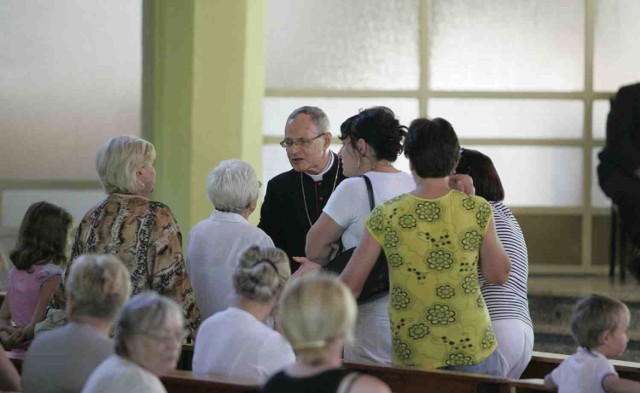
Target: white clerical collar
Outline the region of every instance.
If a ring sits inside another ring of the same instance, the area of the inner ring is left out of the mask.
[[[334,162],[334,154],[331,152],[329,152],[330,158],[326,166],[321,173],[317,174],[310,174],[306,172],[304,173],[307,175],[312,178],[315,182],[322,181],[323,177],[323,175],[327,173],[331,168]]]

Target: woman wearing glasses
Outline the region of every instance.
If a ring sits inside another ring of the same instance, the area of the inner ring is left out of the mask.
[[[193,358],[193,371],[199,373],[214,373],[222,375],[250,378],[261,384],[273,373],[295,361],[295,356],[291,347],[279,333],[264,324],[272,313],[282,290],[290,277],[289,259],[283,251],[276,248],[260,248],[254,245],[243,253],[233,274],[233,285],[239,298],[236,304],[216,314],[204,321],[200,328]]]
[[[126,304],[121,313],[115,331],[115,353],[101,364],[91,375],[82,391],[83,393],[130,392],[167,393],[158,377],[175,368],[181,352],[182,342],[185,337],[184,319],[178,305],[170,299],[150,291],[136,295]]]
[[[344,249],[350,249],[358,245],[364,230],[364,221],[370,213],[369,197],[365,181],[360,175],[366,175],[371,182],[376,205],[413,189],[415,185],[410,175],[395,168],[393,164],[404,149],[402,143],[407,129],[399,123],[391,109],[384,107],[374,107],[365,110],[345,121],[341,126],[342,147],[339,153],[343,166],[344,175],[349,178],[343,181],[331,196],[318,220],[308,232],[306,240],[306,255],[309,260],[322,265],[328,263],[337,242],[341,241]],[[354,341],[346,343],[344,356],[346,361],[364,363],[391,364],[391,334],[387,309],[388,295],[358,306],[358,315]],[[310,268],[306,262],[302,269]]]
[[[195,294],[196,302],[204,319],[233,305],[236,301],[231,278],[243,252],[250,246],[273,247],[273,242],[262,230],[250,224],[248,218],[256,208],[260,185],[255,172],[248,162],[233,159],[223,161],[209,172],[207,183],[207,192],[214,209],[208,218],[196,224],[190,232],[187,253],[187,269]]]

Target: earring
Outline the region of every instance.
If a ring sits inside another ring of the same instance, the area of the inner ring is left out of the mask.
[[[360,169],[361,163],[361,158],[362,157],[358,156],[357,165],[357,169]]]

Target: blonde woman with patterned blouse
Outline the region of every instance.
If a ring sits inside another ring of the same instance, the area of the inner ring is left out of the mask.
[[[445,119],[417,119],[411,124],[405,143],[405,154],[409,160],[416,187],[413,191],[390,200],[375,208],[365,223],[367,230],[342,275],[343,280],[358,294],[379,253],[384,250],[389,264],[390,288],[389,312],[392,336],[392,362],[397,365],[425,368],[442,368],[501,376],[504,361],[496,350],[497,346],[488,312],[480,292],[477,269],[479,264],[485,279],[492,283],[501,284],[507,280],[510,269],[510,261],[497,238],[491,207],[483,198],[469,195],[451,188],[450,177],[458,161],[460,150],[457,137],[451,125]]]
[[[110,139],[103,144],[97,153],[96,168],[102,184],[108,196],[86,214],[80,223],[72,247],[70,261],[85,253],[114,255],[122,261],[131,273],[133,295],[150,289],[175,300],[182,308],[184,316],[194,331],[200,323],[200,313],[196,305],[193,291],[186,271],[182,248],[182,236],[177,223],[169,207],[160,202],[151,201],[148,197],[155,185],[155,169],[153,164],[156,154],[153,144],[145,140],[131,136],[119,136]],[[60,284],[52,302],[53,308],[64,309],[64,283]],[[71,262],[66,269],[67,274],[72,266]]]

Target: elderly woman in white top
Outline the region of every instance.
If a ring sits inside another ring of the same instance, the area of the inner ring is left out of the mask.
[[[345,250],[358,246],[364,230],[364,221],[371,211],[364,179],[358,177],[365,174],[371,181],[376,205],[413,189],[416,185],[411,175],[395,168],[393,164],[403,150],[402,140],[406,134],[406,128],[399,123],[391,109],[384,107],[374,107],[365,110],[345,121],[341,126],[341,138],[343,145],[339,153],[343,166],[344,175],[348,178],[339,185],[331,196],[320,217],[308,232],[306,240],[306,255],[309,260],[323,265],[328,262],[335,243],[341,240]],[[387,309],[388,295],[359,306],[354,342],[346,342],[344,357],[348,362],[391,364],[391,337],[390,324]],[[302,270],[310,269],[309,262],[305,261]]]
[[[284,251],[276,248],[261,248],[253,245],[243,253],[233,275],[234,288],[240,298],[234,306],[216,314],[204,321],[199,330],[193,361],[193,371],[197,373],[213,373],[254,379],[258,383],[263,383],[271,374],[295,361],[295,356],[291,347],[278,332],[264,324],[273,311],[281,291],[290,277],[289,259]]]
[[[175,368],[181,352],[182,342],[186,335],[183,316],[179,306],[171,299],[150,291],[135,296],[126,304],[121,313],[115,331],[115,353],[101,364],[90,376],[82,392],[86,393],[127,392],[166,393],[166,390],[158,377]]]
[[[194,290],[197,304],[200,309],[202,317],[206,318],[233,305],[236,299],[232,284],[232,275],[242,254],[249,246],[274,247],[272,239],[260,229],[250,224],[247,220],[256,208],[260,185],[252,166],[244,161],[234,159],[223,161],[209,172],[207,183],[208,196],[215,208],[210,217],[196,224],[190,232],[187,254],[187,268]]]

